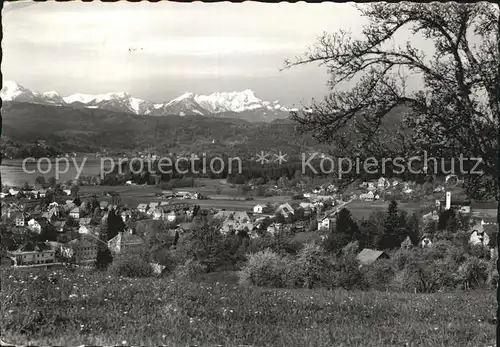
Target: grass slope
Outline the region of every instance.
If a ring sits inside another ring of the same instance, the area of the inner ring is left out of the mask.
[[[487,322],[494,312],[495,305],[494,292],[442,293],[430,295],[418,295],[372,292],[350,292],[342,290],[280,290],[238,287],[234,274],[215,274],[195,283],[166,279],[131,279],[110,277],[103,273],[77,271],[73,273],[62,270],[49,270],[45,273],[5,270],[2,274],[2,338],[9,343],[39,345],[158,345],[179,346],[194,345],[211,346],[216,345],[233,346],[242,345],[265,346],[364,346],[485,346],[494,340],[495,327]]]

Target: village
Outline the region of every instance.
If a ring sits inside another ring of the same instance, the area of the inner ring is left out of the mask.
[[[370,209],[370,205],[397,190],[403,194],[411,194],[416,188],[415,183],[381,177],[376,180],[361,182],[355,192],[341,193],[337,187],[331,183],[308,189],[301,183],[296,183],[300,190],[293,199],[284,195],[283,201],[258,203],[245,210],[229,210],[210,206],[211,198],[195,191],[161,191],[150,203],[140,203],[132,207],[121,203],[118,193],[109,192],[100,196],[94,195],[80,196],[78,182],[72,185],[62,184],[55,188],[37,184],[20,188],[4,187],[1,198],[2,224],[2,266],[21,267],[53,266],[64,264],[91,266],[95,263],[99,247],[107,247],[113,256],[127,256],[144,254],[147,247],[142,237],[136,234],[136,224],[141,221],[153,220],[165,222],[165,234],[181,235],[209,221],[217,221],[220,225],[220,232],[225,235],[235,233],[253,239],[266,235],[291,234],[307,234],[323,241],[334,227],[338,212],[344,208]],[[443,184],[433,189],[434,196],[443,196],[432,203],[421,202],[426,208],[420,210],[423,223],[439,220],[439,214],[444,210],[453,210],[471,217],[470,242],[492,248],[490,241],[496,233],[496,205],[453,200],[450,192],[445,190],[446,183],[454,177],[449,176]],[[103,238],[103,229],[107,229],[108,217],[110,213],[121,218],[122,224],[117,235],[110,239]],[[362,264],[368,253],[373,258],[369,263],[384,255],[382,251],[363,249],[358,256]],[[418,245],[423,248],[432,246],[432,237],[423,233]],[[126,186],[135,184],[127,181]],[[203,208],[199,203],[203,200]]]

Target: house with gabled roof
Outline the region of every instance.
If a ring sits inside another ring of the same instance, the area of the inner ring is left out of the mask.
[[[256,213],[260,214],[268,212],[268,207],[266,205],[262,204],[258,204],[253,207],[253,212]]]
[[[146,213],[147,208],[147,204],[143,203],[139,203],[141,204],[138,204],[137,209],[140,213]]]
[[[72,255],[76,263],[86,263],[95,261],[97,257],[98,246],[95,242],[91,242],[88,238],[81,238],[79,239],[75,239],[67,243],[67,247],[71,248],[73,252]]]
[[[228,218],[232,218],[234,211],[230,211],[220,210],[212,217],[215,219],[217,219],[223,221],[227,220]]]
[[[237,231],[246,230],[250,233],[253,229],[253,225],[251,222],[247,221],[241,221],[233,219],[226,219],[228,220],[224,221],[221,227],[220,231],[224,234],[226,234],[232,231]]]
[[[384,251],[375,250],[373,249],[365,248],[357,255],[356,259],[360,262],[360,266],[367,266],[372,264],[376,261],[380,259],[389,259],[389,258],[388,254]]]
[[[51,263],[55,262],[55,251],[50,248],[50,247],[43,243],[37,243],[29,242],[24,244],[20,247],[14,251],[7,252],[9,256],[14,257],[16,266],[23,265],[31,265],[38,264]]]
[[[282,216],[286,218],[294,214],[295,211],[294,210],[292,206],[288,203],[284,203],[277,208],[276,212],[281,214]]]
[[[117,236],[108,241],[108,247],[113,255],[139,255],[143,254],[145,250],[145,246],[144,241],[140,236],[136,235],[129,231],[130,232],[119,232]]]
[[[91,223],[92,219],[91,217],[83,217],[79,219],[79,224],[82,225],[89,225]]]
[[[25,226],[25,214],[22,212],[17,212],[13,214],[13,218],[16,226]]]
[[[40,234],[42,230],[42,226],[40,222],[36,219],[35,218],[31,218],[27,223],[28,228],[33,232]]]
[[[60,233],[64,232],[64,228],[65,228],[66,221],[53,221],[52,224],[56,230],[56,231]]]
[[[76,207],[71,210],[70,210],[69,214],[73,219],[78,220],[80,219],[80,211],[79,207]]]
[[[108,208],[109,204],[109,202],[105,200],[103,200],[99,202],[99,206],[101,210],[104,210]]]
[[[321,231],[326,230],[330,230],[330,229],[333,225],[335,221],[335,218],[331,216],[327,215],[322,215],[317,217],[317,230]]]
[[[243,211],[235,211],[233,214],[233,219],[240,222],[246,222],[250,221],[250,218],[247,212]]]
[[[120,215],[124,223],[126,223],[131,219],[132,215],[131,210],[126,209],[128,210],[123,210]]]

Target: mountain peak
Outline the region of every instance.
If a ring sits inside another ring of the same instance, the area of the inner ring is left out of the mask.
[[[69,96],[63,98],[64,101],[69,104],[76,102],[81,102],[79,103],[87,104],[96,99],[97,97],[93,95],[78,93],[76,93]]]
[[[168,102],[154,102],[136,98],[124,91],[93,95],[80,93],[76,93],[62,98],[56,91],[40,93],[27,89],[13,81],[4,81],[1,92],[1,96],[4,101],[17,101],[53,105],[59,106],[64,105],[74,107],[96,108],[148,116],[183,115],[198,115],[216,117],[228,117],[245,119],[249,117],[256,120],[266,121],[281,117],[290,110],[281,105],[277,101],[271,102],[262,100],[255,96],[255,92],[251,89],[229,92],[216,92],[206,95],[199,95],[191,92],[187,92]]]

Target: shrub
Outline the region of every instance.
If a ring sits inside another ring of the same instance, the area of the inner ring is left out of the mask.
[[[283,287],[287,281],[286,276],[286,271],[287,267],[286,258],[270,250],[264,250],[250,255],[247,262],[243,265],[242,269],[239,273],[239,283],[245,285],[252,285],[274,287]]]
[[[379,290],[384,290],[388,289],[390,284],[392,280],[395,275],[395,271],[392,260],[386,259],[380,259],[369,266],[362,268],[363,275],[366,282],[370,287]]]
[[[188,259],[184,264],[178,266],[174,269],[173,274],[174,278],[182,279],[187,280],[192,280],[196,279],[198,275],[202,274],[207,272],[207,267],[200,262],[192,259]]]
[[[402,289],[409,291],[415,291],[423,293],[432,293],[443,289],[444,288],[454,287],[456,283],[453,266],[445,259],[438,259],[434,260],[420,260],[412,261],[404,270],[402,282]]]
[[[469,243],[468,248],[468,253],[472,256],[476,257],[480,259],[485,259],[487,260],[491,258],[491,254],[490,250],[486,247],[482,245],[470,245]]]
[[[496,261],[494,260],[490,260],[489,262],[488,273],[488,277],[486,283],[492,288],[496,288],[498,285],[499,281],[499,277],[496,265]]]
[[[404,249],[401,249],[397,250],[391,254],[391,258],[394,266],[396,270],[403,270],[417,255],[417,251],[418,253],[419,249],[412,249],[408,250]]]
[[[292,255],[297,254],[302,246],[299,242],[293,241],[289,238],[283,235],[279,234],[275,236],[270,235],[266,233],[264,237],[259,238],[251,240],[248,249],[248,253],[257,253],[268,249],[278,254],[283,255]]]
[[[470,288],[474,288],[481,287],[486,284],[489,278],[491,277],[490,272],[490,266],[489,262],[483,259],[474,256],[470,256],[459,268],[457,274],[457,279],[464,285],[466,289]]]
[[[109,270],[112,275],[119,276],[136,278],[141,277],[148,277],[153,275],[153,270],[149,263],[142,259],[135,257],[129,258],[121,258],[117,259],[110,265]]]
[[[313,288],[313,286],[320,284],[327,284],[328,280],[326,277],[328,270],[332,265],[323,248],[313,243],[307,243],[299,252],[295,261],[289,263],[287,274],[289,275],[289,280],[292,280],[294,286],[300,286],[308,288]]]
[[[334,268],[335,270],[335,287],[341,287],[348,290],[355,289],[363,289],[367,287],[367,284],[361,271],[359,262],[353,254],[348,254],[340,257],[335,264]]]

